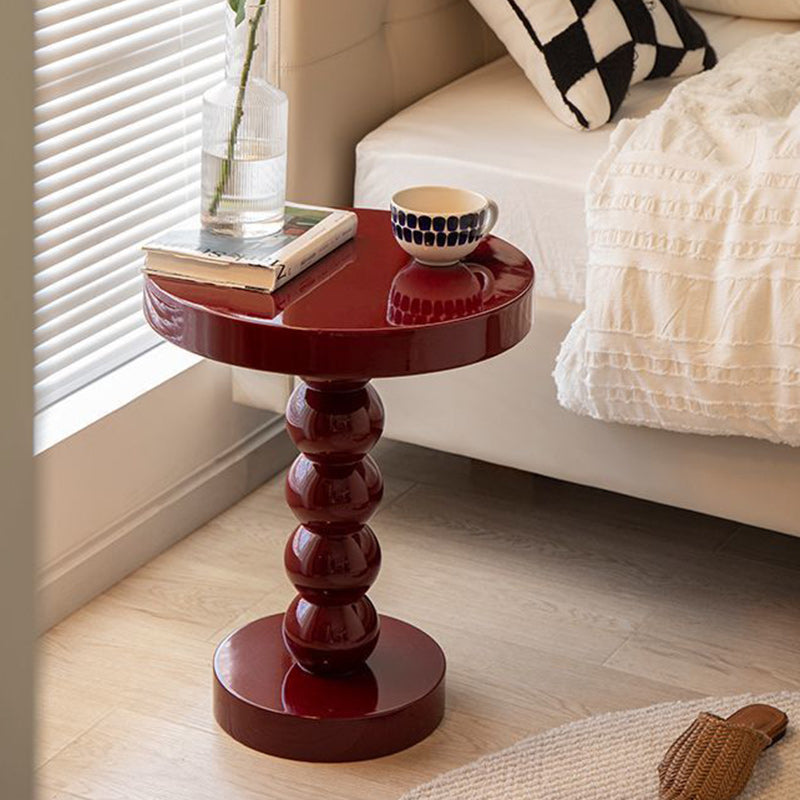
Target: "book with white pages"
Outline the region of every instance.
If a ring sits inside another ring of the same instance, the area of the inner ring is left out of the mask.
[[[203,229],[198,221],[175,227],[145,245],[146,257],[143,270],[149,274],[216,285],[271,293],[283,285],[341,245],[354,237],[357,229],[357,215],[351,211],[289,203],[285,208],[283,227],[273,235],[244,239],[214,233]]]

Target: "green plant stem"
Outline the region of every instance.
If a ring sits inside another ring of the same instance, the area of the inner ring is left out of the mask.
[[[215,215],[223,195],[232,170],[236,143],[239,129],[244,112],[244,99],[253,57],[258,46],[256,39],[257,29],[262,17],[267,0],[262,0],[252,18],[247,22],[250,28],[247,47],[239,82],[237,97],[227,144],[226,157],[221,167],[219,177],[209,209],[211,215]]]

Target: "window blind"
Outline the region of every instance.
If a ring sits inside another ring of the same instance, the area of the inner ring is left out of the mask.
[[[224,1],[216,0],[37,0],[35,15],[36,106],[35,111],[35,388],[37,409],[48,406],[157,344],[141,313],[141,244],[164,230],[199,213],[201,97],[205,90],[222,78],[224,61]]]

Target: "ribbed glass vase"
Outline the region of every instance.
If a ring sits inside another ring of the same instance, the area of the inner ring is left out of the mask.
[[[226,73],[224,81],[208,90],[203,99],[202,168],[202,204],[201,215],[203,227],[214,232],[243,237],[263,236],[275,232],[282,224],[285,198],[288,103],[286,95],[267,81],[268,54],[268,0],[247,0],[243,18],[238,19],[226,2]]]

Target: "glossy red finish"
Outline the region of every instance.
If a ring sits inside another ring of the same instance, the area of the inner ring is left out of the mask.
[[[352,532],[340,533],[318,533],[301,524],[293,533],[286,544],[284,561],[288,577],[301,595],[314,604],[333,606],[354,602],[364,595],[377,578],[381,561],[381,553],[377,538],[369,525],[362,525]]]
[[[392,282],[387,310],[387,319],[391,324],[402,326],[425,324],[454,320],[476,314],[484,310],[484,298],[490,298],[494,290],[494,277],[491,271],[481,265],[463,263],[447,266],[433,267],[421,264],[414,260],[398,272]]]
[[[301,452],[289,471],[286,483],[286,500],[301,523],[291,536],[285,551],[286,571],[299,593],[288,608],[283,625],[284,644],[305,670],[318,674],[347,674],[361,666],[377,644],[379,632],[378,615],[365,593],[377,576],[380,565],[380,548],[373,532],[366,524],[382,498],[383,482],[378,466],[368,454],[383,430],[384,411],[376,391],[365,382],[299,382],[287,405],[287,430]]]
[[[220,725],[239,741],[265,753],[313,761],[339,761],[377,757],[407,747],[428,735],[440,721],[444,706],[444,656],[435,641],[411,625],[378,614],[366,595],[382,564],[379,543],[368,522],[381,500],[384,481],[369,452],[382,434],[384,411],[369,378],[415,374],[463,366],[495,355],[519,343],[531,327],[532,266],[518,250],[493,236],[482,242],[465,267],[429,268],[414,264],[393,240],[387,212],[360,211],[358,237],[271,296],[159,278],[145,280],[145,314],[152,327],[170,342],[210,358],[255,369],[306,376],[290,398],[286,413],[287,429],[301,452],[286,476],[286,499],[299,521],[283,552],[286,570],[298,593],[286,613],[257,620],[235,632],[219,646],[215,658],[215,715]]]
[[[328,383],[307,379],[299,385],[290,398],[286,410],[286,422],[289,433],[299,450],[312,460],[324,460],[328,463],[336,461],[351,462],[369,452],[381,436],[383,430],[384,410],[380,399],[374,388],[365,381]]]
[[[149,276],[145,281],[145,314],[152,327],[166,339],[182,347],[218,361],[261,370],[339,380],[408,375],[448,369],[472,363],[497,355],[518,343],[530,329],[533,268],[522,252],[498,238],[488,237],[469,258],[470,263],[482,267],[492,276],[493,284],[479,311],[461,319],[430,324],[392,325],[386,318],[393,279],[410,260],[392,237],[388,212],[359,210],[358,237],[302,275],[304,291],[298,293],[293,281],[271,296]],[[328,266],[332,256],[340,266],[333,271]]]
[[[381,474],[375,461],[369,456],[353,464],[327,463],[302,457],[295,460],[287,475],[286,496],[288,504],[301,522],[311,525],[347,526],[351,523],[366,522],[373,514],[382,497],[383,485]]]
[[[381,638],[372,656],[361,669],[344,678],[315,676],[299,668],[281,645],[281,614],[257,620],[235,632],[219,645],[214,660],[214,714],[221,727],[237,740],[256,750],[287,758],[309,761],[339,762],[373,758],[402,750],[425,738],[438,726],[444,711],[445,657],[438,645],[419,629],[390,617],[381,616]]]

